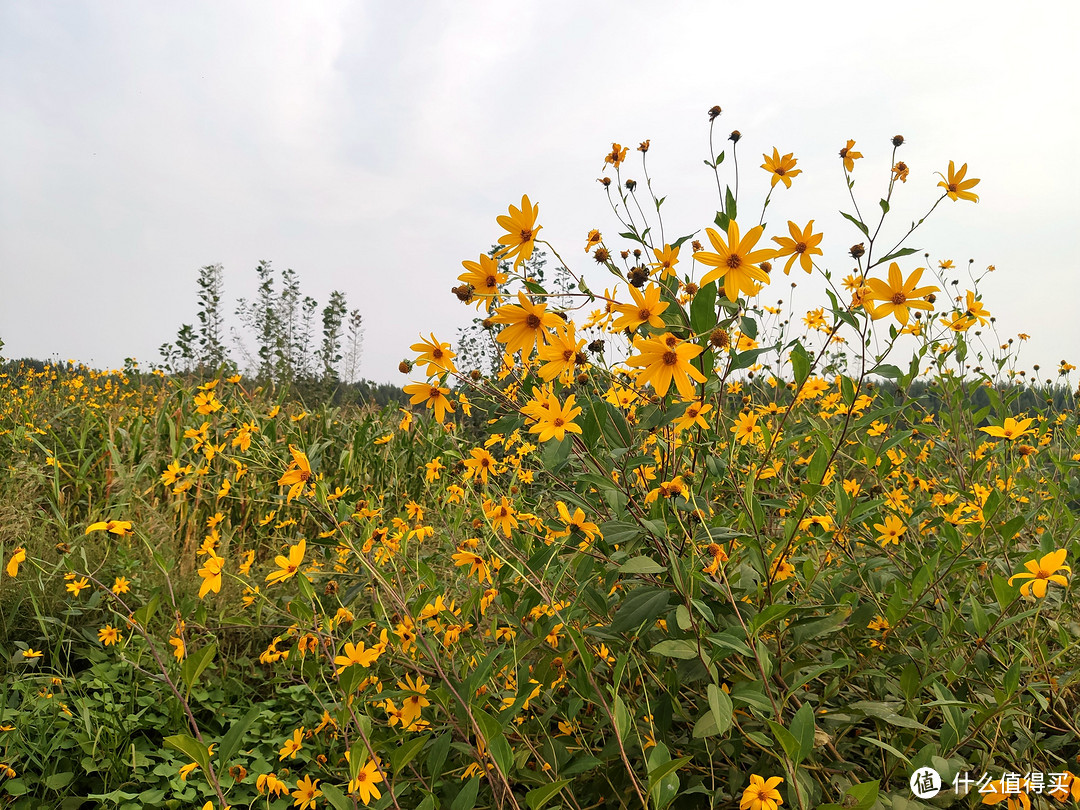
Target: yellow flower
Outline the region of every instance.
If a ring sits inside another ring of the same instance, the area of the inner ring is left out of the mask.
[[[663,250],[656,248],[653,249],[656,261],[650,264],[650,268],[661,271],[660,279],[663,280],[675,275],[674,267],[679,261],[678,257],[681,248],[677,246],[675,248],[665,243]]]
[[[946,189],[946,194],[951,200],[956,201],[960,199],[972,201],[978,203],[979,196],[969,190],[979,183],[981,179],[964,179],[967,171],[967,163],[963,164],[959,171],[956,171],[954,161],[950,161],[947,178],[940,173],[936,173],[943,178],[938,186]]]
[[[751,296],[756,290],[755,282],[768,285],[769,275],[757,265],[776,257],[776,251],[772,249],[753,250],[763,233],[765,227],[760,225],[753,228],[742,238],[736,221],[730,221],[726,240],[712,228],[707,228],[706,232],[716,252],[701,251],[694,253],[694,258],[701,263],[716,268],[707,272],[700,281],[700,287],[723,277],[725,291],[729,300],[735,301],[741,292]]]
[[[296,545],[290,546],[288,558],[282,555],[275,556],[275,562],[280,569],[272,572],[266,576],[266,582],[273,584],[283,582],[296,574],[302,564],[306,548],[306,539],[300,539]]]
[[[339,667],[334,674],[341,675],[349,666],[358,665],[364,668],[369,668],[379,657],[383,651],[378,645],[365,650],[365,642],[360,641],[358,645],[346,642],[344,649],[344,655],[335,656],[334,663]]]
[[[489,473],[494,475],[497,471],[495,458],[485,449],[479,448],[475,448],[470,451],[471,458],[463,460],[466,468],[465,478],[468,480],[476,477],[480,478],[483,484],[487,485]]]
[[[356,777],[350,781],[348,786],[349,792],[355,792],[366,807],[371,800],[381,798],[381,792],[374,786],[383,781],[383,776],[379,770],[377,764],[374,760],[369,760],[357,773]]]
[[[623,315],[613,324],[612,329],[616,331],[627,329],[634,331],[643,323],[647,323],[655,328],[662,328],[665,324],[660,316],[669,306],[668,302],[660,303],[661,288],[657,285],[651,284],[642,292],[630,285],[629,291],[634,300],[633,305],[616,304],[614,309]]]
[[[776,788],[784,781],[782,777],[772,777],[767,780],[753,773],[750,778],[752,783],[743,791],[739,806],[740,810],[776,810],[784,801]]]
[[[182,661],[186,654],[186,646],[184,642],[181,638],[175,636],[168,639],[168,643],[174,647],[173,654],[177,661]]]
[[[421,342],[410,346],[411,350],[420,354],[416,361],[417,365],[427,365],[426,373],[428,377],[434,377],[446,372],[456,372],[456,368],[451,359],[456,356],[454,352],[450,351],[451,344],[438,341],[432,332],[429,340],[420,335]]]
[[[406,683],[398,683],[399,688],[414,693],[403,699],[401,720],[404,727],[408,728],[421,717],[422,709],[430,705],[430,701],[425,696],[431,685],[425,683],[422,676],[417,676],[415,683],[411,676],[406,674]]]
[[[519,304],[499,307],[495,316],[490,319],[495,323],[507,325],[496,337],[497,342],[506,343],[506,352],[511,355],[520,350],[526,358],[534,347],[547,343],[547,330],[562,322],[554,312],[548,312],[546,304],[533,302],[519,290],[518,295]]]
[[[880,533],[878,539],[883,547],[891,543],[898,545],[899,538],[906,532],[906,528],[900,519],[893,515],[889,515],[885,519],[883,524],[874,524],[873,528]]]
[[[587,236],[587,242],[584,251],[587,253],[591,251],[593,247],[599,245],[602,241],[602,235],[598,229],[591,229]]]
[[[1071,796],[1074,801],[1080,803],[1080,777],[1066,770],[1062,773],[1060,778],[1052,782],[1051,786],[1048,790],[1049,795],[1061,802],[1065,801]]]
[[[304,486],[313,478],[309,461],[305,453],[300,451],[290,444],[289,449],[293,457],[292,461],[286,471],[278,481],[278,486],[290,486],[287,498],[287,503],[302,494]]]
[[[702,347],[693,343],[683,342],[670,333],[647,339],[635,337],[634,346],[638,353],[627,360],[627,365],[644,368],[639,377],[640,384],[651,384],[659,396],[665,396],[673,380],[680,395],[685,399],[693,399],[696,392],[692,380],[703,384],[707,378],[689,362],[703,351]]]
[[[105,531],[120,536],[124,536],[133,534],[132,527],[132,523],[128,521],[117,521],[112,520],[93,523],[86,530],[85,534],[89,534],[96,531]]]
[[[538,440],[542,442],[554,439],[562,441],[567,432],[581,434],[581,427],[572,421],[583,409],[574,405],[576,395],[570,394],[564,403],[560,404],[556,398],[550,401],[547,408],[538,411],[537,423],[530,428],[530,432],[539,433]]]
[[[793,153],[788,153],[781,157],[775,146],[772,157],[766,154],[762,154],[766,162],[760,167],[772,173],[771,187],[775,187],[776,183],[782,180],[787,189],[791,187],[791,178],[802,172],[794,168],[797,162],[793,157]]]
[[[115,627],[108,625],[99,630],[98,633],[99,640],[104,646],[115,645],[119,639],[119,634]]]
[[[604,161],[606,166],[610,164],[613,168],[618,169],[628,154],[628,147],[623,147],[617,143],[613,143],[611,152],[606,155]]]
[[[72,579],[66,586],[66,590],[76,597],[82,592],[81,591],[90,587],[89,580],[85,577],[78,579]]]
[[[757,426],[757,414],[750,412],[741,412],[737,418],[736,424],[728,430],[733,433],[741,445],[745,445],[754,438],[755,434],[761,429]]]
[[[515,257],[515,270],[521,263],[530,260],[538,231],[543,227],[535,225],[539,206],[531,203],[527,195],[523,195],[521,202],[521,210],[509,205],[509,216],[501,215],[497,217],[498,224],[508,232],[497,240],[504,247],[495,255],[500,258]]]
[[[819,247],[824,234],[812,234],[814,220],[810,220],[806,228],[801,231],[795,223],[790,220],[788,224],[791,237],[772,237],[772,241],[776,242],[781,247],[776,252],[775,258],[789,257],[784,268],[785,275],[789,274],[793,264],[797,258],[803,270],[808,274],[812,272],[812,255],[823,255],[823,251]]]
[[[309,776],[305,775],[303,779],[297,781],[297,789],[290,794],[294,799],[294,806],[300,810],[314,810],[316,807],[316,798],[324,793],[316,787],[320,780],[317,779],[313,780]]]
[[[703,404],[697,401],[690,402],[682,415],[674,420],[674,426],[677,432],[696,426],[708,430],[709,426],[703,415],[712,409],[712,404]]]
[[[513,529],[517,527],[519,523],[515,516],[515,512],[510,502],[506,496],[502,496],[500,504],[489,502],[485,503],[485,515],[497,529],[502,531],[505,536],[509,537]]]
[[[507,283],[508,274],[499,271],[498,262],[489,255],[480,255],[479,262],[463,261],[462,264],[468,272],[461,275],[457,279],[469,286],[478,306],[486,299],[489,307],[500,301],[499,285]]]
[[[991,782],[979,791],[984,792],[981,804],[995,804],[1003,802],[1007,802],[1007,810],[1030,810],[1031,802],[1027,793],[1029,786],[1027,779],[1019,779],[1014,783],[1006,784],[1005,778]]]
[[[450,556],[457,567],[469,566],[468,576],[476,575],[480,583],[491,581],[490,574],[486,560],[481,556],[473,552],[461,550]]]
[[[288,790],[287,784],[283,781],[277,778],[275,774],[270,773],[268,774],[260,774],[256,781],[256,787],[260,794],[266,792],[275,796],[279,796]]]
[[[6,569],[8,576],[13,578],[18,575],[19,565],[26,560],[26,552],[25,548],[20,546],[15,549],[7,564]]]
[[[436,419],[440,424],[444,421],[446,412],[454,413],[454,409],[446,395],[451,391],[436,384],[424,383],[414,383],[402,388],[405,393],[411,395],[411,404],[418,404],[423,401],[426,407],[434,409]]]
[[[287,740],[279,752],[279,762],[287,758],[294,758],[301,749],[304,727],[303,726],[294,730],[292,738]]]
[[[578,365],[585,362],[583,351],[585,340],[576,338],[574,322],[569,322],[564,324],[557,324],[548,337],[550,344],[539,347],[538,356],[544,363],[537,372],[548,383],[562,374],[572,374]]]
[[[1034,418],[1029,418],[1018,420],[1011,417],[1007,417],[1001,426],[991,426],[980,428],[980,430],[996,438],[1003,438],[1012,441],[1035,431],[1031,429],[1031,425],[1035,422]]]
[[[1026,597],[1044,598],[1046,594],[1048,583],[1052,582],[1064,586],[1068,585],[1068,576],[1056,573],[1063,569],[1067,574],[1071,574],[1070,566],[1063,564],[1067,554],[1067,549],[1060,549],[1037,560],[1029,560],[1023,564],[1028,571],[1012,575],[1007,582],[1011,585],[1016,579],[1026,579],[1031,581],[1023,583],[1020,588],[1020,593]]]
[[[28,648],[22,652],[22,656],[24,660],[31,659],[35,659],[42,658],[44,654],[40,651],[37,651],[32,648]]]
[[[215,551],[210,550],[208,558],[204,566],[197,571],[203,580],[199,592],[199,598],[203,599],[208,592],[220,593],[222,582],[222,573],[225,562],[223,558],[217,555]]]
[[[924,269],[919,267],[913,271],[906,281],[902,277],[901,270],[896,262],[891,262],[888,273],[888,282],[874,278],[868,279],[867,284],[872,292],[867,296],[866,307],[872,318],[876,320],[893,314],[901,325],[906,325],[909,319],[910,308],[930,310],[934,307],[930,302],[921,299],[939,290],[937,286],[916,287]],[[881,301],[881,304],[872,304],[871,301]]]
[[[855,140],[848,139],[846,146],[840,150],[839,154],[843,161],[844,167],[847,172],[853,171],[854,165],[854,161],[863,157],[861,153],[854,150]]]

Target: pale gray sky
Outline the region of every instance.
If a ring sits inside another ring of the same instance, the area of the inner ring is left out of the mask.
[[[451,341],[473,313],[449,293],[465,259],[475,260],[501,233],[494,219],[527,192],[539,205],[543,234],[581,269],[591,264],[582,250],[587,229],[599,227],[617,249],[617,228],[597,180],[613,140],[632,147],[651,138],[650,169],[670,233],[689,233],[710,224],[716,207],[714,180],[705,165],[708,107],[721,104],[720,134],[739,128],[744,210],[757,208],[767,188],[761,152],[794,152],[804,173],[769,206],[769,236],[814,216],[825,233],[826,264],[842,275],[849,269],[844,253],[859,235],[835,213],[849,208],[836,152],[851,137],[865,156],[854,173],[863,211],[877,207],[894,133],[908,138],[900,154],[912,176],[894,199],[897,230],[926,211],[950,158],[981,179],[979,204],[946,201],[912,244],[958,264],[997,265],[983,292],[1002,337],[1031,333],[1025,360],[1053,367],[1064,357],[1080,365],[1075,237],[1080,195],[1072,170],[1080,113],[1075,39],[1080,30],[1074,3],[1039,3],[1008,13],[984,2],[835,3],[657,2],[209,2],[54,2],[0,0],[0,329],[6,356],[71,357],[109,367],[132,355],[148,363],[183,321],[194,321],[197,268],[222,262],[228,300],[251,294],[258,259],[298,270],[305,292],[324,302],[330,289],[342,288],[367,321],[363,376],[401,383],[396,367],[421,330]],[[627,176],[640,179],[634,153]]]

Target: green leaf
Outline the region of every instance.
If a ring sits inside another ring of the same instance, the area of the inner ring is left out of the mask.
[[[711,714],[715,722],[717,733],[725,733],[733,726],[733,705],[729,696],[718,686],[714,683],[709,683],[707,690],[707,695]]]
[[[875,267],[885,262],[913,254],[918,252],[919,248],[902,248],[875,261],[871,267]]]
[[[883,214],[887,214],[890,210],[890,206],[887,200],[883,199],[880,199],[879,204],[882,209]]]
[[[844,804],[852,810],[868,810],[876,803],[879,791],[879,780],[861,783],[853,785],[846,791],[846,795],[850,796],[856,800],[856,804],[852,807],[846,803]]]
[[[797,387],[802,385],[809,376],[811,365],[811,358],[800,342],[796,341],[793,346],[790,354],[795,382]]]
[[[621,696],[616,696],[614,703],[614,714],[616,729],[619,739],[625,742],[631,726],[631,721],[629,713]]]
[[[208,772],[209,754],[207,746],[195,739],[185,734],[178,734],[163,738],[164,746],[184,754],[193,762],[197,762],[206,774]]]
[[[790,760],[798,763],[799,743],[790,732],[777,722],[769,720],[768,724],[773,733],[774,738],[779,742]]]
[[[869,235],[867,226],[853,216],[841,211],[841,215],[856,226],[867,238]]]
[[[698,650],[697,646],[693,641],[687,640],[669,640],[662,641],[655,645],[650,649],[650,653],[664,657],[687,660],[698,657]]]
[[[691,326],[695,333],[704,334],[711,332],[717,323],[716,301],[717,291],[717,285],[714,280],[699,289],[692,300],[690,306],[690,316]]]
[[[649,784],[654,785],[692,760],[692,756],[685,756],[678,759],[665,762],[660,764],[650,771],[648,776]]]
[[[526,803],[530,810],[540,810],[572,780],[567,779],[561,779],[557,781],[531,790],[526,795]]]
[[[648,621],[654,621],[666,607],[670,599],[671,590],[648,587],[640,587],[631,592],[623,601],[615,613],[610,629],[613,633],[619,633],[635,630]]]
[[[452,741],[452,733],[446,732],[437,739],[433,744],[427,760],[428,772],[433,778],[437,778],[442,775],[442,769]]]
[[[899,368],[894,365],[888,364],[881,364],[871,369],[869,373],[884,377],[890,379],[898,379],[903,376],[903,372]]]
[[[450,806],[450,810],[471,810],[475,807],[480,781],[480,777],[473,777],[469,781],[462,789]]]
[[[647,556],[638,556],[630,559],[619,568],[620,574],[655,574],[663,572],[667,570],[666,568]]]
[[[354,810],[354,803],[338,786],[324,782],[320,782],[319,789],[330,804],[337,810]]]
[[[393,772],[395,776],[410,762],[416,757],[430,738],[431,734],[428,734],[401,744],[391,757]]]
[[[896,756],[908,765],[912,761],[904,754],[894,747],[884,742],[872,737],[865,736],[861,736],[859,741],[868,742]]]
[[[796,763],[804,761],[813,750],[815,731],[815,723],[812,708],[808,702],[804,702],[793,718],[790,728],[792,735],[798,744],[797,756],[795,758]]]
[[[262,704],[256,704],[241,718],[233,723],[226,735],[222,740],[218,754],[220,762],[227,764],[239,749],[245,734],[262,710]]]

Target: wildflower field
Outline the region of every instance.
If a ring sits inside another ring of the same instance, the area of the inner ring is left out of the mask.
[[[420,338],[402,364],[411,408],[339,405],[295,397],[288,387],[223,367],[182,374],[7,362],[0,374],[0,808],[226,808],[733,808],[744,810],[1076,805],[1080,796],[1080,629],[1071,567],[1080,556],[1080,423],[1066,362],[1052,381],[1019,373],[1015,340],[1000,333],[978,286],[986,271],[911,246],[922,222],[979,202],[968,166],[906,167],[902,140],[841,149],[835,179],[846,186],[851,249],[826,257],[817,218],[767,221],[770,202],[799,192],[798,158],[777,148],[739,161],[737,131],[716,151],[713,108],[706,183],[715,183],[719,207],[677,232],[648,173],[648,141],[633,151],[616,143],[603,161],[607,225],[566,246],[544,241],[544,210],[527,195],[492,220],[458,277],[447,274],[448,306],[472,307],[487,363],[416,324]],[[908,777],[927,767],[941,775],[941,793],[919,800]],[[907,179],[942,169],[930,196],[919,199]],[[530,273],[539,251],[553,258],[558,285]],[[793,303],[791,281],[816,291],[811,309]]]

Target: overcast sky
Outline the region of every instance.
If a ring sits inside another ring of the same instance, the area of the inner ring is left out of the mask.
[[[945,201],[911,245],[956,262],[997,266],[982,292],[1003,339],[1027,331],[1026,364],[1080,363],[1076,237],[1080,198],[1074,164],[1080,122],[1077,5],[1063,2],[1029,4],[1018,14],[980,2],[464,2],[68,2],[0,0],[0,327],[6,357],[75,358],[100,366],[115,366],[131,355],[148,364],[181,323],[195,320],[197,269],[221,262],[229,301],[252,293],[259,259],[297,270],[305,292],[324,302],[331,289],[342,289],[365,316],[366,346],[361,374],[377,381],[404,382],[395,368],[421,330],[451,341],[473,313],[450,294],[464,259],[473,260],[502,234],[494,219],[527,192],[539,205],[543,232],[578,269],[591,263],[582,250],[588,229],[600,228],[616,249],[618,229],[597,181],[613,140],[633,147],[650,138],[650,175],[665,204],[667,233],[690,233],[710,224],[717,205],[714,179],[707,167],[707,108],[722,105],[719,133],[739,128],[744,209],[758,210],[769,179],[759,167],[763,151],[794,152],[804,173],[769,206],[770,233],[786,233],[786,221],[815,219],[825,233],[826,265],[847,274],[846,248],[861,238],[835,212],[849,209],[836,152],[851,137],[865,156],[854,174],[863,210],[874,209],[888,171],[891,135],[903,133],[911,178],[894,199],[896,230],[925,213],[950,158],[981,179],[979,204]]]

